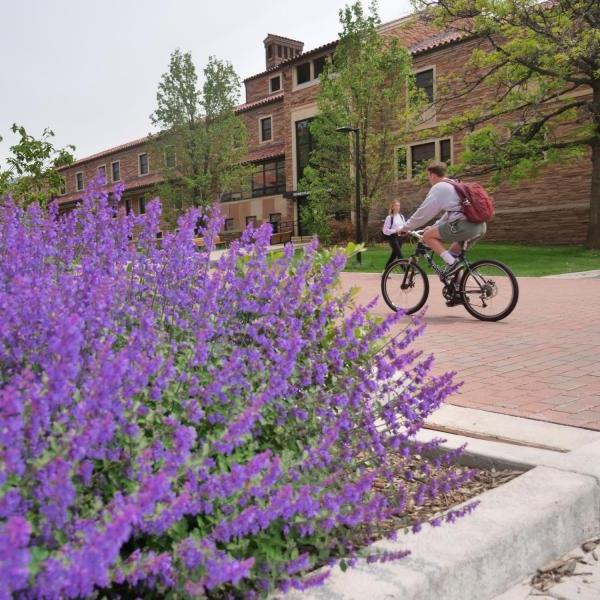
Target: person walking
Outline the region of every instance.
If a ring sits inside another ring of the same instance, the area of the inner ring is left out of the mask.
[[[399,201],[394,201],[390,206],[389,213],[384,222],[383,229],[383,233],[390,245],[391,249],[391,254],[386,264],[386,268],[396,259],[402,258],[402,243],[403,239],[399,231],[405,226],[406,220],[401,213],[401,205]]]

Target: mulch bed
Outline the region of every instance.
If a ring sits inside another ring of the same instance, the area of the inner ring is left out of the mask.
[[[376,536],[371,532],[361,545],[365,545],[382,538],[387,537],[396,532],[407,529],[417,522],[425,523],[443,514],[450,509],[476,497],[486,491],[500,486],[521,475],[525,471],[492,468],[478,470],[473,478],[460,488],[447,493],[441,493],[433,500],[427,499],[420,507],[412,504],[407,507],[403,514],[378,523]],[[388,481],[380,479],[376,481],[375,485],[380,491],[391,490],[400,483],[406,485],[407,481]],[[452,466],[452,471],[459,473],[474,470],[468,467]],[[442,474],[443,468],[433,472],[438,475]]]

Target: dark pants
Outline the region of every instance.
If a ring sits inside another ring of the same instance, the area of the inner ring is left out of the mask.
[[[402,253],[401,249],[402,245],[402,239],[397,235],[392,235],[387,238],[391,248],[392,252],[386,264],[386,268],[396,259],[402,258]]]

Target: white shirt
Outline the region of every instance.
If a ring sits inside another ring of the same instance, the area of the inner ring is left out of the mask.
[[[448,221],[450,222],[458,220],[465,219],[464,213],[462,212],[460,198],[453,185],[445,181],[441,181],[432,186],[424,201],[407,222],[405,227],[410,230],[418,229],[443,211],[444,213],[436,224]]]
[[[383,230],[384,235],[391,235],[395,234],[406,224],[406,220],[402,214],[396,214],[392,215],[388,215],[384,221]]]

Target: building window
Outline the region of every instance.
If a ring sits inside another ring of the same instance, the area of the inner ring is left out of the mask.
[[[174,147],[170,146],[166,146],[164,153],[164,163],[167,168],[175,168],[176,164],[176,156]]]
[[[407,151],[406,147],[398,147],[397,150],[396,160],[397,172],[397,177],[399,180],[403,180],[407,179],[408,172],[407,167]]]
[[[297,181],[299,182],[302,178],[304,170],[309,163],[310,155],[314,147],[314,140],[310,130],[310,124],[312,118],[296,121],[296,155]]]
[[[251,223],[256,223],[256,216],[252,215],[250,216],[246,216],[245,222],[246,220],[246,226],[247,226]]]
[[[66,181],[64,177],[61,177],[61,181],[60,185],[59,190],[60,195],[65,195],[67,192],[66,185]]]
[[[260,119],[260,142],[270,141],[272,138],[272,117],[268,117]]]
[[[269,215],[269,221],[272,226],[273,233],[279,233],[281,230],[281,223],[282,217],[281,213],[273,213]]]
[[[296,71],[297,85],[300,85],[309,82],[311,79],[311,62],[307,62],[301,64],[296,67]]]
[[[252,183],[252,197],[258,197],[285,192],[285,160],[282,158],[273,161],[269,161],[256,165],[257,169],[253,176]]]
[[[83,172],[79,172],[75,174],[76,182],[76,191],[82,191],[84,187],[84,176]]]
[[[428,102],[433,104],[434,100],[434,69],[428,69],[423,71],[416,73],[415,79],[416,87],[424,92]]]
[[[273,93],[279,91],[281,88],[281,76],[277,76],[270,79],[270,92]]]
[[[221,196],[221,202],[229,202],[241,200],[243,199],[243,195],[241,191],[237,191],[235,192],[224,192]]]
[[[111,191],[108,195],[108,204],[110,208],[112,218],[116,218],[118,215],[118,204],[115,199],[114,195]]]
[[[429,162],[435,160],[436,156],[436,142],[431,142],[428,143],[411,146],[411,157],[412,175],[414,176],[423,171]]]
[[[140,176],[148,174],[149,170],[148,157],[147,153],[143,153],[138,155],[139,173]]]
[[[440,140],[439,145],[440,150],[439,151],[441,161],[447,164],[451,163],[451,139],[443,139],[445,140]]]
[[[323,56],[318,58],[313,61],[313,79],[317,79],[324,70],[326,63],[327,57]]]
[[[99,176],[101,176],[105,181],[106,177],[106,166],[104,165],[99,165],[97,171]]]
[[[132,213],[132,208],[131,199],[126,197],[125,202],[126,215],[130,215],[131,211]]]
[[[451,164],[452,150],[452,144],[451,139],[447,138],[423,143],[413,144],[407,147],[401,147],[397,149],[397,169],[398,179],[410,179],[422,173],[430,162],[435,161],[442,161],[447,164]]]
[[[139,198],[139,214],[145,214],[146,212],[146,203],[145,196],[144,198],[143,196]]]
[[[235,219],[233,218],[227,218],[226,220],[225,218],[224,230],[227,231],[233,231],[235,228]]]
[[[111,163],[111,171],[112,181],[115,182],[120,180],[120,161],[116,161]]]

